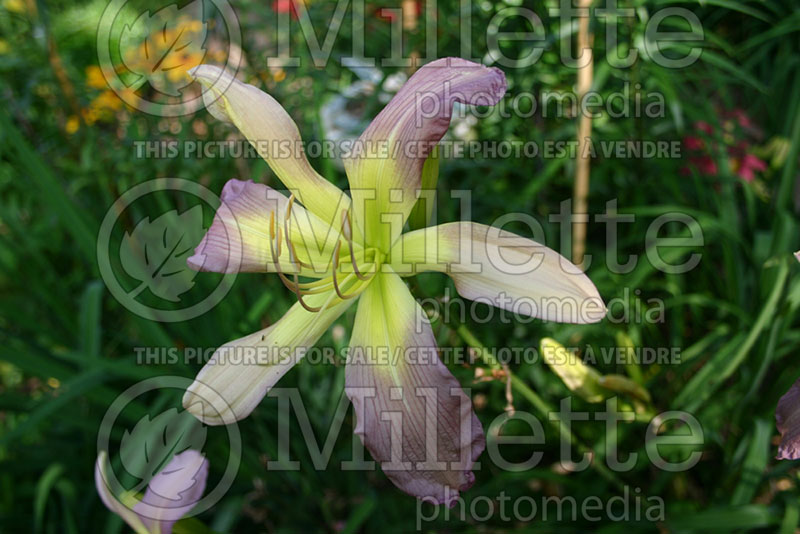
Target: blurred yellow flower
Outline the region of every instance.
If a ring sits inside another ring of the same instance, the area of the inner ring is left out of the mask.
[[[191,82],[187,72],[202,63],[206,54],[203,44],[205,40],[206,25],[203,21],[195,19],[180,19],[174,27],[161,27],[151,33],[136,46],[128,49],[124,54],[123,61],[132,72],[146,76],[154,87],[170,94]]]
[[[9,46],[6,40],[0,39],[0,55],[3,54],[7,54],[9,50]]]
[[[23,0],[3,0],[3,7],[10,12],[16,13],[18,14],[22,14],[26,12],[26,8],[25,4]]]
[[[129,102],[138,98],[133,89],[124,89],[120,95],[111,90],[107,90],[103,91],[94,98],[86,109],[82,110],[82,115],[86,123],[91,125],[99,120],[108,120],[112,118],[114,113],[123,108],[126,100]]]
[[[73,115],[67,118],[65,125],[65,132],[71,135],[78,131],[80,124],[79,118]]]
[[[108,89],[108,84],[104,75],[100,67],[95,65],[91,65],[85,69],[86,81],[87,85],[92,88],[99,89]]]
[[[203,31],[203,21],[194,19],[188,22],[185,26],[188,31],[194,33],[199,33]]]
[[[273,79],[277,82],[279,82],[283,81],[286,77],[286,72],[282,69],[279,68],[273,75]]]
[[[106,109],[111,111],[115,111],[121,108],[123,103],[122,100],[112,91],[108,90],[102,92],[92,100],[91,106],[97,109]]]

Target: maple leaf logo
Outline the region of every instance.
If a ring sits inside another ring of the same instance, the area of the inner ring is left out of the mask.
[[[149,10],[142,14],[130,25],[126,24],[122,30],[120,38],[120,48],[124,65],[139,78],[131,85],[140,86],[146,81],[159,92],[172,96],[180,96],[180,90],[192,82],[186,71],[202,63],[205,53],[204,45],[207,34],[208,25],[203,19],[203,0],[196,0],[179,9],[175,3],[151,14]]]
[[[193,479],[181,477],[178,468],[163,472],[164,468],[172,457],[188,449],[201,449],[205,442],[208,430],[187,411],[178,412],[174,407],[152,418],[148,415],[138,421],[131,431],[125,430],[120,443],[120,460],[126,471],[140,479],[139,488],[147,485],[157,474],[161,473],[162,483],[168,479],[176,480],[180,479],[183,485],[177,484],[171,485],[169,493],[164,489],[160,492],[163,497],[174,499],[183,491],[193,484]]]
[[[179,296],[193,287],[196,273],[187,267],[186,261],[204,233],[202,206],[197,205],[179,215],[177,209],[163,214],[154,220],[146,217],[140,221],[131,233],[125,232],[120,247],[120,258],[121,264],[126,273],[140,282],[139,286],[129,293],[130,298],[135,298],[143,289],[149,289],[156,297],[173,302],[180,302]]]

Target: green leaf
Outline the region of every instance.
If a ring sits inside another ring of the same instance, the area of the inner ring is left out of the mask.
[[[695,532],[700,533],[713,531],[730,532],[769,526],[777,524],[779,519],[773,511],[763,505],[746,505],[744,506],[718,507],[691,514],[676,515],[667,521],[673,532]]]
[[[734,491],[731,501],[731,505],[743,505],[751,502],[765,473],[769,457],[770,445],[770,440],[772,436],[772,423],[762,419],[756,419],[747,455],[742,466],[740,480]]]
[[[96,358],[100,357],[101,335],[102,296],[104,289],[104,285],[98,279],[88,284],[81,299],[79,316],[80,334],[80,342],[81,350],[86,358]]]
[[[51,490],[61,476],[64,470],[63,464],[55,463],[49,466],[41,476],[38,481],[36,487],[34,505],[34,532],[41,532],[45,513],[46,506]]]
[[[0,139],[8,150],[3,150],[34,185],[38,191],[37,200],[43,204],[48,212],[56,215],[67,230],[73,237],[85,261],[93,261],[96,256],[96,242],[95,233],[72,198],[68,197],[62,186],[57,179],[53,171],[47,164],[41,155],[36,152],[9,118],[4,106],[0,111]]]
[[[759,315],[746,337],[741,333],[735,337],[712,357],[689,382],[675,399],[674,406],[679,409],[694,411],[708,399],[720,386],[727,379],[735,372],[745,359],[763,330],[776,312],[778,305],[789,271],[787,261],[778,261],[778,272],[770,294]]]

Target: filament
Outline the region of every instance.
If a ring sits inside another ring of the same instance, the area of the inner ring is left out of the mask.
[[[337,279],[337,272],[339,264],[339,256],[341,244],[341,241],[337,241],[333,256],[333,267],[332,280],[334,289],[336,293],[340,299],[345,300],[350,299],[358,295],[358,292],[347,295],[343,294],[339,286]],[[351,256],[352,258],[352,251]]]
[[[335,296],[344,301],[356,297],[361,291],[362,282],[368,281],[377,273],[379,266],[370,275],[365,275],[359,271],[352,234],[352,221],[348,210],[342,211],[342,224],[331,259],[332,263],[331,275],[323,279],[303,283],[299,282],[299,274],[303,267],[313,267],[300,260],[290,234],[291,214],[296,195],[292,194],[289,199],[283,219],[283,229],[277,227],[275,211],[271,211],[269,220],[270,250],[276,272],[284,285],[296,295],[302,307],[313,314],[328,308]],[[353,272],[345,275],[340,282],[339,277],[342,242],[342,236],[346,240]],[[296,269],[291,274],[291,279],[284,273],[280,263],[282,234],[285,239],[289,263]],[[330,291],[331,287],[334,290],[320,307],[312,306],[305,301],[304,297]],[[347,285],[353,293],[347,294],[342,289]],[[363,255],[366,261],[366,251],[359,250],[359,256]],[[353,285],[353,275],[358,278]]]
[[[352,223],[349,210],[343,211],[342,218],[342,227],[341,234],[345,236],[345,238],[348,242],[350,257],[354,273],[360,280],[365,281],[371,278],[371,276],[365,276],[361,274],[357,266],[354,254],[354,250],[352,236]]]

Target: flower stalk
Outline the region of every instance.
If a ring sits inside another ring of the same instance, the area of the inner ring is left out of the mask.
[[[557,411],[552,407],[526,384],[524,380],[506,370],[510,378],[511,388],[528,401],[533,406],[543,419],[549,422],[552,428],[558,432],[562,439],[566,440],[575,447],[580,454],[595,454],[590,448],[582,443],[574,433],[570,431],[568,426],[563,424]],[[504,367],[496,358],[478,339],[469,329],[466,325],[460,325],[455,331],[467,345],[480,357],[484,364],[495,370],[504,369]],[[602,462],[592,461],[590,465],[606,480],[621,491],[625,486],[622,480],[613,472],[606,467]]]

